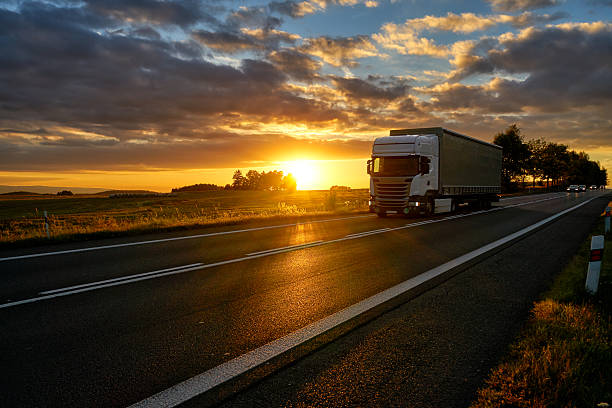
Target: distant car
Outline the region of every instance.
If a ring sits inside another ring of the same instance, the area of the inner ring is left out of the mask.
[[[591,185],[590,188],[592,190],[597,190],[598,188],[598,186],[596,185]]]
[[[580,191],[581,192],[586,192],[587,188],[586,185],[579,185]]]
[[[570,185],[566,190],[566,191],[571,192],[580,192],[580,187],[577,185]]]

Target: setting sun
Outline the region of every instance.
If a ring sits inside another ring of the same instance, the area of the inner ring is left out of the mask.
[[[285,174],[292,174],[295,178],[297,182],[297,189],[302,190],[307,190],[319,188],[322,181],[318,166],[315,161],[309,160],[298,160],[296,161],[286,162],[285,167]]]

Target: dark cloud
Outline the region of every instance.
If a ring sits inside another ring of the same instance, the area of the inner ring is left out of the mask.
[[[557,5],[561,3],[561,0],[487,0],[491,5],[493,9],[500,11],[514,11],[536,9],[548,7]]]
[[[284,49],[282,50],[273,52],[268,55],[268,59],[275,64],[277,68],[294,79],[301,81],[312,82],[321,78],[318,72],[323,65],[309,56],[296,50],[288,49]]]
[[[266,31],[275,29],[282,24],[282,20],[277,17],[271,16],[264,7],[242,7],[236,11],[235,11],[228,16],[225,23],[225,25],[234,29],[245,28],[260,28]]]
[[[180,0],[168,1],[146,0],[85,0],[86,7],[92,11],[97,15],[103,16],[124,22],[135,22],[147,24],[189,26],[201,22],[215,22],[216,18],[206,12],[202,8],[202,2],[195,0]]]
[[[514,27],[521,28],[545,23],[549,23],[570,17],[568,13],[559,11],[552,14],[536,14],[528,12],[523,13],[517,16],[513,19],[512,24]]]
[[[407,94],[409,88],[406,84],[393,85],[385,87],[379,87],[370,82],[357,78],[350,78],[332,77],[332,81],[338,90],[354,100],[375,100],[390,101],[395,100],[404,96]]]
[[[253,161],[271,162],[285,160],[289,157],[310,156],[324,158],[348,159],[361,158],[367,156],[371,146],[369,141],[339,140],[328,141],[296,138],[278,134],[270,134],[241,136],[225,132],[217,138],[180,143],[126,143],[105,146],[81,145],[59,148],[55,146],[38,144],[26,146],[9,143],[5,140],[0,139],[0,151],[13,153],[0,162],[0,171],[77,171],[82,169],[107,171],[116,170],[177,169],[200,168],[204,165],[209,168],[244,167]]]
[[[356,67],[358,64],[355,60],[361,58],[375,56],[380,56],[369,36],[362,35],[351,37],[331,37],[325,36],[306,39],[303,45],[298,48],[300,52],[318,57],[329,64],[336,66]]]
[[[437,88],[433,93],[437,101],[433,104],[437,109],[446,110],[455,109],[472,109],[482,112],[557,112],[609,105],[612,100],[612,31],[608,25],[597,24],[593,25],[565,25],[540,29],[528,29],[517,35],[503,40],[493,47],[489,44],[481,49],[481,55],[471,55],[463,59],[454,80],[481,73],[489,74],[493,73],[500,76],[488,84],[480,86],[468,86],[457,84]],[[502,78],[508,74],[526,77],[522,79]],[[477,50],[477,45],[471,51]]]
[[[154,29],[150,27],[141,27],[131,31],[131,35],[138,37],[145,38],[153,40],[160,40],[161,38],[160,34]]]
[[[261,50],[265,47],[261,42],[252,37],[245,35],[236,33],[224,32],[212,32],[203,30],[193,31],[193,38],[210,48],[225,53],[234,53],[247,50]]]
[[[274,30],[269,30],[257,29],[252,31],[246,30],[239,32],[226,32],[220,31],[214,32],[202,30],[197,30],[192,33],[193,38],[197,41],[216,51],[230,54],[248,50],[254,51],[273,50],[279,49],[281,44],[295,44],[296,37],[285,32]]]
[[[294,18],[299,18],[303,17],[308,14],[308,9],[305,9],[303,5],[299,2],[288,0],[283,2],[271,1],[268,5],[271,11],[287,16]]]

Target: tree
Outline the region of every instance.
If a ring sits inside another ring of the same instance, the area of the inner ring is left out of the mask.
[[[260,173],[255,170],[249,170],[246,175],[246,178],[245,189],[252,190],[256,190],[260,188],[259,184],[260,182],[261,177]]]
[[[526,171],[533,179],[533,185],[535,188],[536,178],[543,178],[544,176],[543,164],[541,159],[548,143],[543,139],[539,138],[537,139],[533,139],[528,141],[529,158],[527,162],[527,167]]]
[[[246,185],[246,179],[242,174],[241,170],[236,170],[232,178],[233,178],[232,188],[240,190],[241,189],[245,189]]]
[[[260,189],[271,190],[281,190],[283,187],[282,179],[283,181],[283,172],[281,171],[274,170],[269,172],[263,172],[261,176],[260,185]]]
[[[290,173],[283,177],[282,184],[284,190],[291,191],[295,191],[297,188],[297,182],[294,176]]]
[[[507,192],[511,188],[511,182],[515,179],[523,175],[528,167],[528,161],[530,154],[528,146],[524,143],[520,128],[515,123],[507,128],[504,132],[496,134],[493,142],[503,148],[502,167],[502,182]]]
[[[549,181],[552,180],[554,184],[558,184],[558,182],[567,172],[569,165],[570,156],[566,145],[549,142],[541,153],[540,162],[541,160],[542,172],[543,177],[547,182],[547,187],[550,185]]]

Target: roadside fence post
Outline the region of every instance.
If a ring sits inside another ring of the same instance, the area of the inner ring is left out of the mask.
[[[597,293],[598,286],[601,268],[604,244],[604,235],[592,236],[590,255],[585,287],[587,292],[593,295]]]
[[[46,234],[48,239],[50,239],[49,227],[48,220],[47,212],[45,209],[44,213],[45,225]]]

